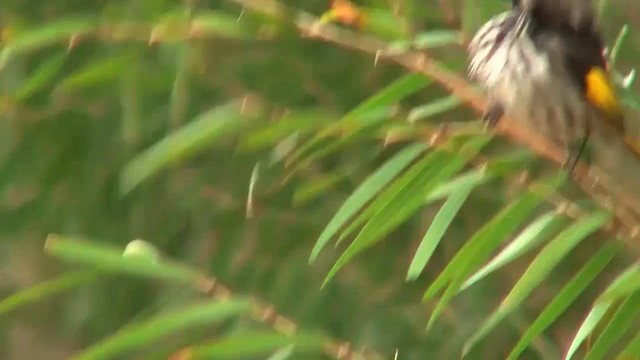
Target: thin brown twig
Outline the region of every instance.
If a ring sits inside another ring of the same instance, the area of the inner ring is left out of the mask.
[[[421,52],[411,51],[400,53],[387,51],[387,43],[374,37],[348,30],[329,24],[321,24],[316,17],[301,11],[293,11],[272,0],[230,0],[248,9],[291,22],[295,24],[302,36],[341,46],[351,50],[357,50],[375,55],[377,59],[385,59],[396,63],[412,71],[421,73],[433,79],[479,113],[484,113],[487,106],[484,96],[472,87],[466,79],[448,70],[438,62]],[[626,192],[622,194],[613,190],[619,187],[617,182],[599,169],[588,166],[581,162],[576,167],[573,178],[592,199],[605,208],[611,210],[615,216],[608,228],[626,243],[628,247],[636,253],[640,253],[640,201],[635,194]],[[540,155],[560,165],[564,163],[566,155],[565,151],[524,128],[518,126],[516,121],[500,121],[496,130],[500,134],[516,142],[527,146]]]
[[[277,332],[286,336],[294,336],[298,329],[298,325],[293,321],[278,313],[275,307],[271,304],[267,303],[255,298],[251,298],[252,307],[251,312],[252,318],[269,326]],[[349,342],[343,342],[333,339],[328,339],[323,346],[323,350],[326,355],[334,359],[343,360],[380,360],[385,358],[366,348],[355,350]],[[233,291],[223,285],[214,277],[202,274],[193,285],[195,290],[209,297],[224,301],[234,297]],[[169,359],[189,359],[192,352],[192,347],[186,347],[173,354]]]

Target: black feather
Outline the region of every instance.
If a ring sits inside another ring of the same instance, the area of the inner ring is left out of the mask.
[[[515,7],[521,11],[529,11],[531,20],[528,31],[530,37],[537,48],[543,51],[565,66],[573,81],[584,91],[586,90],[586,75],[594,67],[606,68],[606,61],[603,55],[603,42],[597,29],[589,1],[585,0],[513,0]]]

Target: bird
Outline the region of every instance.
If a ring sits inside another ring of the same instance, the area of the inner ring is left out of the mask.
[[[571,173],[587,148],[587,143],[595,132],[606,143],[616,143],[616,150],[629,151],[640,163],[640,147],[637,140],[627,135],[625,127],[625,114],[611,79],[604,50],[604,43],[590,0],[512,0],[511,8],[490,18],[475,34],[468,46],[468,74],[470,79],[478,83],[486,92],[489,104],[483,118],[489,126],[494,126],[503,115],[565,150],[566,156],[562,167]],[[604,149],[606,156],[615,158],[616,154]]]

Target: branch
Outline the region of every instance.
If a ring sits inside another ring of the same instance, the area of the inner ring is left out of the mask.
[[[296,334],[298,326],[295,322],[279,314],[273,305],[251,297],[252,306],[251,315],[254,320],[263,323],[272,328],[279,333],[289,337]],[[323,346],[324,353],[331,358],[339,360],[381,360],[383,357],[367,349],[363,348],[356,352],[348,342],[342,342],[332,339],[327,339]],[[202,273],[199,280],[194,283],[194,289],[208,297],[220,300],[228,300],[235,296],[230,289],[219,283],[216,278]],[[176,352],[172,358],[178,359],[189,358],[189,354],[193,351],[191,347],[186,347]]]
[[[477,91],[462,77],[448,70],[438,62],[422,52],[412,51],[402,53],[388,52],[388,43],[371,36],[340,28],[331,24],[320,24],[317,18],[304,12],[289,9],[272,0],[230,0],[250,10],[287,21],[293,22],[302,36],[341,46],[353,50],[357,50],[374,55],[377,60],[386,59],[433,79],[480,114],[484,113],[487,103],[481,93]],[[620,157],[629,158],[629,153],[612,152],[611,140],[600,137],[589,141],[599,143],[598,151],[605,153],[610,156],[599,161],[597,166],[589,166],[582,162],[577,165],[572,179],[593,199],[601,206],[612,211],[615,216],[606,230],[621,240],[636,254],[640,254],[640,198],[638,194],[640,182],[624,185],[614,174],[628,178],[632,178],[629,165],[636,169],[636,175],[640,173],[640,160],[633,159],[620,168],[623,161],[612,161],[612,156],[617,159]],[[532,149],[540,155],[560,165],[564,163],[566,156],[565,151],[557,146],[521,127],[517,126],[517,122],[502,118],[496,129],[497,133]],[[611,170],[614,162],[619,166],[615,171]],[[640,181],[639,178],[631,181]]]

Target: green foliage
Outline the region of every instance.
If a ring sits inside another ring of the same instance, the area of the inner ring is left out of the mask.
[[[361,1],[340,16],[326,16],[330,1],[275,2],[244,0],[189,2],[86,2],[63,0],[46,3],[10,0],[0,3],[0,258],[1,358],[231,358],[308,359],[338,358],[350,348],[354,359],[417,359],[494,358],[498,353],[512,358],[629,358],[640,350],[640,328],[637,324],[639,264],[619,246],[611,227],[611,209],[602,209],[536,155],[482,129],[464,101],[447,91],[453,86],[411,71],[420,60],[435,68],[462,71],[466,59],[462,46],[488,17],[509,7],[507,1]],[[632,111],[640,109],[636,71],[640,42],[632,16],[640,6],[627,0],[623,4],[601,1],[598,9],[610,50],[608,56],[624,104]],[[314,19],[337,20],[319,34]],[[383,61],[394,56],[402,66]],[[565,354],[565,339],[573,340]]]

